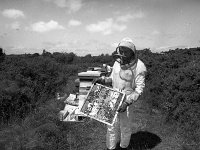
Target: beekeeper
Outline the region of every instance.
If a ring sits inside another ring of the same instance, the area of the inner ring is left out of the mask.
[[[120,142],[120,147],[122,150],[126,150],[129,144],[132,132],[132,126],[133,122],[132,120],[134,117],[134,102],[136,102],[143,91],[143,90],[145,86],[145,78],[146,68],[144,64],[141,60],[137,58],[136,48],[133,42],[130,38],[124,38],[118,45],[115,52],[114,51],[113,55],[116,61],[115,62],[113,66],[113,69],[111,74],[110,77],[102,77],[97,79],[96,82],[102,84],[112,82],[112,87],[115,89],[125,92],[126,96],[125,100],[124,101],[118,111],[119,112],[117,117],[113,125],[114,126],[107,126],[106,144],[108,150],[112,150],[116,149],[116,144]]]

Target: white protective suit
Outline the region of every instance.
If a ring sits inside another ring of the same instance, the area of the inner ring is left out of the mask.
[[[137,59],[130,67],[125,69],[121,69],[120,63],[116,61],[113,66],[113,69],[110,77],[108,77],[112,79],[112,84],[113,88],[118,90],[123,91],[126,93],[126,97],[125,101],[130,104],[125,112],[120,113],[119,112],[117,117],[113,126],[107,126],[106,144],[108,149],[115,149],[118,142],[120,142],[120,147],[123,148],[127,148],[129,144],[131,135],[132,134],[132,130],[134,114],[134,101],[136,101],[141,93],[142,93],[145,86],[145,76],[146,68],[143,62],[139,59]],[[135,48],[134,51],[135,53]]]

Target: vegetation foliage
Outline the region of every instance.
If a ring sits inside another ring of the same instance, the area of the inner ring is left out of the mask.
[[[77,125],[70,126],[70,124],[64,125],[58,120],[57,114],[64,107],[62,101],[55,100],[56,92],[69,94],[75,92],[75,80],[78,72],[84,71],[89,67],[96,66],[100,66],[104,63],[111,65],[114,63],[112,56],[103,54],[98,56],[92,56],[89,54],[83,57],[77,56],[73,53],[59,53],[57,52],[52,54],[44,50],[42,54],[5,55],[1,48],[0,59],[0,121],[1,125],[0,132],[0,150],[3,146],[7,149],[12,148],[16,150],[26,149],[30,150],[49,149],[53,150],[66,149],[94,149],[100,149],[106,143],[98,143],[88,147],[88,142],[92,145],[90,141],[99,140],[97,136],[92,136],[97,138],[92,140],[90,134],[98,134],[100,129],[106,127],[98,122],[88,120],[86,123]],[[148,71],[146,77],[146,87],[142,96],[150,109],[156,109],[161,111],[166,117],[166,122],[175,124],[188,143],[195,145],[200,144],[200,67],[200,48],[191,48],[189,49],[178,49],[160,53],[153,53],[148,49],[138,51],[138,57],[146,64]],[[85,128],[90,128],[93,132],[86,133]],[[80,137],[84,136],[84,140]]]

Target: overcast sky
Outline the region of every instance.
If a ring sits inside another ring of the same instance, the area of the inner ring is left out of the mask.
[[[122,38],[129,37],[134,41],[137,49],[150,48],[154,53],[176,47],[195,47],[200,46],[200,0],[0,0],[0,47],[6,50],[6,54],[42,53],[42,50],[45,49],[50,52],[73,52],[79,55],[85,55],[87,54],[98,55],[102,53],[106,53],[111,54]]]

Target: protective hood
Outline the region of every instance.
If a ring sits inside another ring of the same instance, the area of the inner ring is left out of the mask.
[[[123,39],[122,39],[120,43],[119,43],[117,48],[120,47],[126,47],[130,49],[135,53],[136,53],[136,49],[135,45],[134,45],[132,40],[129,38],[125,38]]]
[[[136,47],[135,46],[133,43],[133,41],[129,38],[125,38],[123,39],[122,39],[120,43],[119,43],[117,48],[116,49],[115,54],[114,52],[114,57],[119,58],[115,60],[117,60],[117,61],[121,59],[122,62],[124,62],[124,63],[120,63],[122,67],[126,67],[124,66],[128,67],[133,66],[137,61]],[[120,49],[120,48],[124,48],[123,47],[127,48],[133,52],[132,55],[127,55],[129,56],[123,55],[125,54],[121,52]]]

